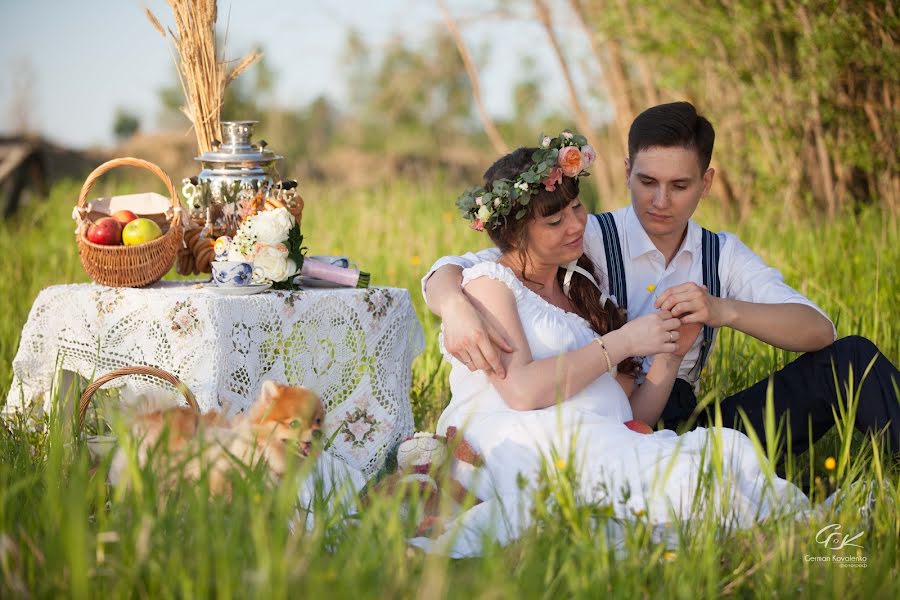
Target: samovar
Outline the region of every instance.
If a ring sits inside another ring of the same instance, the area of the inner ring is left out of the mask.
[[[290,180],[280,181],[276,165],[283,157],[267,149],[264,139],[252,144],[253,127],[258,121],[232,121],[220,123],[223,141],[214,140],[213,149],[195,158],[201,165],[202,169],[199,175],[184,180],[183,194],[188,204],[191,220],[203,226],[203,235],[212,239],[224,235],[233,236],[244,217],[264,208],[267,200],[272,199],[291,209],[297,200],[296,190],[297,182]]]

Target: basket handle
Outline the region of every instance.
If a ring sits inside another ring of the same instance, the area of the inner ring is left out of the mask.
[[[181,219],[181,206],[170,178],[159,166],[146,160],[130,157],[123,157],[110,160],[100,165],[89,174],[81,189],[78,200],[77,208],[85,208],[87,196],[97,179],[102,175],[116,167],[125,166],[131,166],[143,168],[156,175],[165,185],[169,194],[173,211],[172,226],[177,226]]]
[[[103,385],[114,379],[124,376],[137,374],[154,376],[170,383],[181,392],[191,409],[197,414],[201,412],[194,395],[181,380],[174,375],[162,369],[146,366],[123,367],[109,372],[96,380],[86,388],[80,399],[79,412],[77,424],[79,430],[81,429],[86,412],[94,393]]]

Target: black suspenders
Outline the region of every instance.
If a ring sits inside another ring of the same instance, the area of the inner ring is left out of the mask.
[[[609,287],[609,294],[623,311],[627,311],[627,289],[622,252],[618,233],[614,218],[612,213],[594,214],[602,230],[604,249],[606,258]]]
[[[703,282],[711,296],[721,297],[721,288],[718,268],[720,253],[720,241],[718,235],[704,228],[702,228],[702,250]],[[708,358],[712,345],[715,333],[714,328],[704,325],[702,333],[703,338],[697,362],[691,372],[692,376],[696,371],[696,381],[698,380]]]
[[[610,296],[614,298],[619,307],[627,311],[627,287],[620,239],[613,214],[609,212],[594,215],[601,228],[605,253]],[[721,297],[721,287],[718,269],[720,253],[720,241],[717,234],[703,228],[702,233],[702,260],[703,282],[710,294],[717,297]],[[704,326],[702,332],[703,338],[698,359],[690,374],[696,374],[697,380],[707,360],[716,331],[712,327]]]

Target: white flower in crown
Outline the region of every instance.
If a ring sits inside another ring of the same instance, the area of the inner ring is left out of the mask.
[[[583,169],[587,169],[595,162],[596,158],[596,152],[591,145],[585,145],[581,147],[581,152],[584,162]]]
[[[263,211],[248,219],[247,223],[252,229],[257,241],[266,244],[278,244],[286,241],[295,222],[293,217],[286,208],[279,208],[275,209]]]
[[[483,222],[486,222],[490,220],[492,213],[492,209],[488,206],[482,205],[480,209],[478,210],[477,214],[477,218]]]
[[[549,148],[552,138],[549,136],[544,136],[541,143],[541,147],[545,149]]]
[[[572,139],[574,136],[573,132],[565,131],[561,133],[561,137],[565,138],[566,139]]]
[[[526,193],[529,189],[528,183],[523,181],[524,182],[518,182],[514,184],[514,187]]]
[[[494,198],[493,203],[494,207],[499,207],[501,202],[501,200],[499,197],[495,197],[497,198]]]
[[[475,198],[475,201],[478,206],[482,206],[483,204],[483,197],[481,196],[479,196]]]

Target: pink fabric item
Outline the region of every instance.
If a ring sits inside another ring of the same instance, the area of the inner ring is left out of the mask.
[[[329,264],[310,258],[304,259],[301,271],[301,275],[308,277],[312,277],[334,283],[351,287],[356,287],[359,279],[359,271]]]

